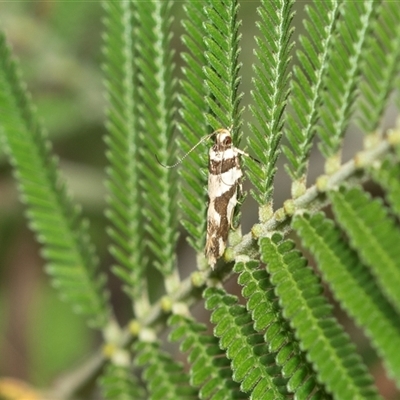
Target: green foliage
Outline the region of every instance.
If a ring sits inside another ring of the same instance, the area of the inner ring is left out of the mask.
[[[321,141],[320,149],[326,158],[335,156],[340,149],[343,137],[349,122],[354,107],[361,70],[361,62],[363,54],[367,53],[366,48],[367,40],[372,30],[371,21],[374,17],[379,1],[374,0],[360,2],[344,1],[341,13],[342,17],[339,22],[329,57],[329,64],[324,82],[323,102],[324,106],[321,110],[322,127],[318,131]]]
[[[51,146],[37,120],[28,95],[21,82],[16,62],[12,60],[4,35],[0,33],[0,125],[4,144],[14,169],[22,200],[27,206],[27,214],[31,228],[35,231],[38,240],[43,246],[42,254],[47,261],[47,269],[60,293],[73,307],[78,312],[85,314],[89,319],[90,324],[97,327],[104,327],[108,319],[109,311],[104,290],[104,277],[98,272],[98,262],[93,246],[88,235],[88,221],[82,218],[80,208],[75,205],[68,194],[63,180],[58,169],[58,162],[51,152]]]
[[[400,182],[398,178],[400,175],[400,166],[392,157],[388,157],[380,164],[379,168],[372,169],[372,176],[376,183],[380,184],[384,189],[386,193],[387,200],[391,207],[398,217],[400,216]]]
[[[138,353],[136,361],[139,366],[146,366],[143,377],[147,384],[147,388],[149,395],[147,398],[154,400],[168,400],[193,399],[197,398],[197,391],[189,385],[189,377],[184,371],[182,365],[174,361],[169,354],[162,352],[157,343],[148,343],[138,341],[135,346],[135,351]]]
[[[113,241],[110,250],[119,264],[115,271],[127,284],[127,289],[133,298],[138,298],[142,295],[144,286],[137,283],[143,280],[144,266],[143,262],[144,250],[143,241],[144,229],[141,208],[143,200],[138,190],[140,174],[138,161],[140,144],[139,138],[138,107],[140,100],[138,92],[138,69],[135,49],[131,32],[137,23],[133,9],[134,4],[130,2],[116,2],[111,0],[103,3],[106,13],[105,55],[106,59],[104,66],[106,77],[106,94],[108,102],[107,117],[107,126],[109,134],[106,138],[108,149],[107,155],[109,160],[108,177],[107,185],[109,193],[108,201],[109,207],[106,214],[113,226],[109,230],[109,234]]]
[[[216,400],[228,398],[235,399],[242,399],[246,398],[242,392],[240,392],[238,384],[232,380],[231,370],[229,368],[229,361],[222,350],[218,347],[218,341],[215,337],[205,333],[206,327],[202,324],[197,323],[189,318],[177,315],[174,315],[170,318],[169,323],[173,329],[170,335],[170,340],[174,341],[181,340],[180,350],[183,352],[191,351],[188,360],[191,364],[190,373],[190,383],[195,387],[199,388],[199,397],[202,399],[211,399]]]
[[[369,266],[382,290],[397,310],[400,311],[400,293],[398,289],[400,284],[400,269],[398,263],[400,256],[400,230],[395,221],[387,214],[389,212],[379,199],[374,200],[360,188],[356,187],[349,189],[343,187],[338,191],[334,191],[329,194],[335,215],[342,228],[345,229],[350,240],[352,247],[356,249],[364,263]]]
[[[326,385],[327,391],[332,394],[334,398],[342,399],[351,398],[368,398],[375,399],[380,398],[372,384],[372,380],[349,338],[332,314],[332,307],[322,294],[323,290],[321,283],[311,268],[307,267],[307,262],[295,248],[294,243],[288,240],[284,240],[280,234],[276,233],[272,238],[262,238],[260,242],[262,257],[262,261],[267,264],[267,270],[271,276],[271,281],[279,298],[284,317],[289,319],[297,337],[317,372],[319,381]]]
[[[398,23],[400,16],[400,9],[395,2],[386,1],[382,5],[382,10],[380,16],[373,21],[372,28],[375,34],[368,36],[368,50],[364,54],[362,73],[364,74],[364,79],[360,85],[362,98],[361,99],[360,109],[361,113],[360,124],[363,130],[367,133],[373,133],[378,127],[381,121],[390,94],[396,86],[396,78],[399,72],[400,54],[400,28]],[[394,29],[387,30],[389,27],[394,27]]]
[[[400,387],[399,337],[400,232],[397,218],[400,214],[399,127],[392,129],[390,135],[370,135],[363,149],[349,162],[341,166],[341,150],[346,129],[359,116],[364,135],[379,129],[391,92],[398,86],[400,50],[399,12],[394,3],[366,0],[359,2],[315,1],[307,6],[296,58],[292,66],[293,33],[296,22],[295,1],[263,0],[257,7],[257,32],[250,111],[255,119],[248,125],[243,123],[240,47],[247,43],[240,33],[239,5],[249,3],[236,0],[209,0],[202,2],[138,1],[105,0],[104,68],[106,85],[108,222],[111,253],[117,265],[113,272],[122,280],[133,304],[135,320],[122,329],[114,321],[104,289],[105,283],[80,212],[68,195],[50,146],[39,125],[4,40],[0,35],[0,131],[28,209],[28,217],[49,263],[49,271],[61,293],[100,330],[105,343],[69,385],[70,399],[98,375],[105,398],[202,399],[378,399],[379,395],[357,349],[335,317],[330,300],[324,292],[323,280],[352,319],[362,328],[391,376]],[[200,270],[184,280],[179,277],[176,250],[180,207],[191,245],[199,255],[204,251],[205,231],[207,149],[210,144],[201,139],[221,127],[232,127],[235,146],[239,147],[242,126],[250,126],[249,151],[257,159],[246,162],[260,220],[243,238],[238,231],[225,256],[232,261],[213,271],[204,270],[202,256],[197,257]],[[287,158],[293,197],[274,213],[272,201],[278,158],[282,151]],[[316,132],[320,138],[326,173],[307,189],[310,154]],[[174,13],[183,26],[182,75],[175,72],[173,47]],[[212,317],[213,335],[190,315],[189,306],[200,302],[201,291]],[[244,296],[240,301],[221,287],[224,279],[235,274]],[[381,187],[388,203],[372,198],[363,182],[371,176]],[[315,271],[288,236],[292,228],[316,262]],[[166,341],[181,341],[180,351],[188,353],[186,369],[178,360]],[[109,349],[127,358],[113,365],[105,355]],[[327,205],[332,207],[336,223],[319,211]],[[162,283],[167,294],[157,298]],[[138,365],[144,371],[138,380]],[[154,278],[154,267],[162,273]],[[181,116],[176,122],[176,108]]]
[[[145,228],[151,239],[147,241],[147,246],[151,252],[154,259],[154,265],[165,275],[171,275],[176,267],[175,249],[177,237],[177,203],[178,184],[176,171],[164,167],[155,161],[154,154],[164,164],[168,164],[171,158],[175,153],[175,147],[173,139],[174,127],[174,115],[175,81],[173,77],[173,52],[170,46],[171,39],[172,1],[168,0],[161,2],[136,2],[137,18],[140,22],[140,29],[134,29],[137,39],[139,78],[139,94],[141,101],[138,106],[140,135],[141,143],[140,154],[142,158],[141,168],[143,178],[140,183],[146,205],[144,212],[146,219]]]
[[[100,382],[104,398],[108,400],[126,400],[137,399],[139,400],[147,398],[143,390],[135,377],[128,367],[113,365],[115,364],[109,364],[106,368]]]
[[[362,264],[357,255],[343,239],[340,230],[335,227],[332,221],[327,219],[322,213],[311,216],[296,216],[294,220],[293,225],[301,237],[305,246],[311,251],[316,260],[325,280],[329,285],[334,295],[343,307],[367,333],[378,352],[382,357],[390,374],[399,384],[400,370],[400,355],[396,350],[400,345],[400,325],[395,321],[399,319],[396,311],[384,296],[375,281],[374,277],[366,266]]]
[[[206,132],[208,105],[206,99],[208,94],[203,67],[206,63],[203,40],[206,33],[203,23],[205,15],[203,2],[187,2],[184,7],[187,16],[182,23],[186,33],[181,37],[187,51],[182,53],[182,58],[185,64],[182,69],[183,77],[180,81],[182,92],[179,98],[181,106],[180,111],[182,122],[179,127],[183,137],[180,144],[184,155],[199,143],[199,138],[210,132]],[[207,145],[203,141],[185,160],[179,171],[183,181],[182,190],[183,200],[181,204],[183,212],[187,218],[181,222],[189,234],[189,242],[197,252],[203,252],[205,235],[206,194],[204,190],[206,180],[207,152]]]
[[[254,136],[249,138],[249,145],[253,151],[258,163],[251,159],[248,160],[249,177],[257,191],[252,194],[260,205],[267,204],[272,201],[273,181],[276,171],[276,163],[279,153],[279,144],[282,136],[283,118],[288,92],[288,70],[290,59],[290,52],[293,46],[291,39],[294,28],[290,26],[293,18],[293,1],[274,1],[264,0],[257,10],[260,18],[257,25],[261,35],[256,38],[257,48],[255,52],[261,65],[253,65],[254,74],[252,96],[255,103],[251,110],[258,124],[251,124],[251,129]]]
[[[239,130],[241,126],[241,120],[242,108],[240,108],[240,100],[243,94],[239,94],[238,87],[240,83],[240,64],[238,63],[240,34],[239,31],[240,24],[238,20],[238,0],[210,0],[206,3],[205,10],[205,19],[204,24],[207,35],[203,37],[206,48],[205,56],[207,63],[204,67],[205,81],[210,93],[207,99],[211,114],[208,115],[208,121],[213,130],[223,127],[233,127],[233,138],[239,138]]]
[[[320,107],[323,101],[322,97],[323,89],[330,93],[330,86],[324,86],[327,72],[332,54],[338,50],[333,46],[335,28],[337,24],[341,1],[314,1],[312,5],[307,6],[306,9],[309,19],[304,20],[304,25],[308,36],[300,36],[300,48],[297,52],[299,64],[295,66],[293,70],[294,76],[291,95],[289,101],[295,113],[288,115],[287,136],[290,147],[284,146],[283,150],[290,164],[287,166],[287,170],[292,179],[301,181],[305,181],[308,165],[308,161],[316,128],[320,115]]]
[[[241,390],[245,392],[251,392],[251,398],[260,398],[261,394],[266,399],[284,399],[287,392],[285,381],[279,378],[279,369],[274,362],[274,358],[268,350],[268,348],[261,335],[256,332],[253,327],[251,318],[244,307],[237,304],[238,298],[234,296],[226,294],[223,290],[214,288],[208,288],[204,293],[207,308],[213,311],[211,321],[216,324],[214,330],[214,334],[220,338],[220,347],[226,350],[226,355],[231,361],[231,365],[233,372],[233,379],[238,382],[241,382]]]
[[[267,272],[264,268],[260,268],[259,262],[254,261],[246,263],[237,263],[235,266],[235,272],[241,273],[238,278],[238,283],[243,286],[242,295],[247,299],[246,306],[247,310],[251,312],[251,316],[254,328],[257,332],[263,332],[264,341],[268,346],[269,352],[273,354],[275,358],[275,362],[280,369],[280,373],[284,379],[289,391],[295,393],[298,399],[307,398],[313,393],[320,395],[324,398],[330,397],[325,392],[324,388],[317,384],[313,371],[306,359],[306,355],[300,349],[299,344],[288,324],[283,318],[280,307],[278,305],[278,299],[274,292],[274,287],[271,283]]]

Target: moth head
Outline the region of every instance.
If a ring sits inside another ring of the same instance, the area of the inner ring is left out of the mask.
[[[223,151],[232,147],[232,140],[230,132],[230,129],[223,128],[217,130],[212,133],[202,137],[187,153],[174,164],[168,165],[161,163],[155,153],[155,157],[158,163],[165,168],[173,168],[180,164],[191,152],[205,140],[210,138],[214,136],[216,137],[216,141],[213,147],[216,151]]]
[[[220,129],[216,131],[216,143],[217,147],[221,150],[224,150],[232,147],[232,140],[230,132],[228,129]]]

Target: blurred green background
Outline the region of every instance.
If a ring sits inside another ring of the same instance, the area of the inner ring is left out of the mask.
[[[105,204],[104,173],[105,160],[103,137],[105,133],[104,124],[104,102],[101,67],[101,33],[103,12],[100,1],[27,1],[23,2],[0,2],[0,28],[5,31],[14,54],[19,59],[23,77],[33,98],[40,119],[54,145],[54,151],[60,158],[61,167],[69,185],[71,194],[83,207],[85,215],[90,219],[92,235],[103,267],[110,264],[106,248],[105,220],[103,214]],[[83,319],[73,313],[69,306],[61,301],[44,273],[40,250],[28,228],[8,163],[0,149],[0,272],[1,276],[0,299],[0,376],[10,376],[22,379],[40,387],[49,386],[59,373],[75,367],[90,354],[98,339],[92,331],[87,328]]]

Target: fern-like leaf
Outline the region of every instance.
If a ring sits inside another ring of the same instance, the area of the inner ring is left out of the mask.
[[[324,83],[325,89],[323,97],[325,107],[321,109],[322,128],[318,131],[322,142],[320,146],[323,155],[327,158],[328,166],[327,174],[336,169],[340,162],[340,157],[338,153],[342,144],[342,140],[354,107],[354,102],[358,93],[356,89],[359,82],[361,61],[366,44],[366,40],[372,29],[371,21],[374,16],[374,12],[379,4],[378,0],[367,0],[369,1],[357,2],[349,1],[344,3],[341,11],[343,18],[339,22],[330,56],[328,70]]]
[[[281,234],[276,233],[270,238],[261,238],[260,242],[262,261],[266,263],[267,269],[271,276],[271,281],[275,286],[275,291],[280,300],[284,317],[288,319],[309,359],[313,364],[320,382],[325,384],[328,392],[338,399],[353,399],[357,398],[372,399],[380,398],[366,369],[349,338],[332,314],[332,307],[322,294],[323,290],[318,278],[298,251],[294,250],[294,242],[283,239]]]
[[[204,39],[206,46],[206,50],[205,55],[207,63],[204,69],[206,80],[206,84],[209,90],[208,103],[211,112],[208,116],[208,121],[213,130],[223,127],[233,127],[233,135],[234,139],[239,139],[238,133],[241,123],[241,117],[240,100],[243,95],[238,93],[238,87],[240,83],[240,75],[239,77],[240,66],[238,59],[240,49],[239,44],[240,37],[239,30],[240,23],[238,21],[238,0],[210,0],[206,3],[205,10],[206,16],[205,27],[208,34]],[[239,142],[239,140],[234,140],[234,142]]]
[[[205,83],[205,75],[202,68],[206,63],[204,52],[205,48],[203,40],[206,33],[203,23],[205,19],[204,2],[188,2],[184,7],[187,16],[183,21],[183,25],[186,32],[182,39],[187,51],[181,55],[186,65],[182,68],[183,76],[180,82],[183,92],[180,97],[182,122],[179,126],[183,136],[180,145],[184,155],[198,143],[200,138],[210,132],[206,132],[208,105],[206,100],[208,93]],[[181,222],[191,236],[189,242],[197,252],[202,252],[204,247],[205,235],[206,195],[204,188],[206,183],[207,152],[206,143],[201,143],[195,151],[191,153],[190,157],[185,158],[180,173],[183,179],[182,193],[184,198],[181,204],[183,210],[187,218]]]
[[[332,222],[319,213],[313,216],[296,216],[293,222],[293,226],[301,237],[304,245],[310,250],[318,262],[318,267],[321,271],[325,280],[330,286],[334,295],[343,307],[367,333],[378,352],[381,356],[391,376],[397,380],[397,384],[400,388],[400,354],[395,349],[400,348],[400,326],[397,322],[398,316],[396,311],[383,295],[376,283],[375,279],[368,269],[361,263],[357,255],[344,241],[340,232]]]
[[[385,189],[385,194],[388,201],[390,205],[392,210],[400,217],[400,183],[399,179],[400,173],[400,165],[390,158],[389,157],[383,161],[378,168],[374,168],[371,172],[372,172],[372,178],[380,185]]]
[[[293,16],[293,1],[275,0],[263,0],[261,5],[257,10],[261,20],[256,23],[261,35],[256,38],[257,45],[256,54],[260,64],[253,66],[254,73],[252,94],[255,104],[250,108],[258,124],[251,124],[251,129],[254,137],[249,138],[249,144],[259,164],[251,159],[247,160],[248,164],[249,177],[257,191],[251,192],[260,205],[267,205],[272,201],[273,185],[273,180],[276,170],[276,163],[279,153],[278,148],[282,134],[283,120],[283,115],[288,94],[288,65],[290,61],[290,54],[293,44],[290,40],[294,29],[290,27]]]
[[[220,347],[226,350],[226,356],[231,360],[231,364],[234,380],[241,383],[241,390],[245,392],[251,392],[251,398],[256,399],[260,398],[262,393],[265,398],[278,399],[284,399],[287,392],[285,384],[287,382],[278,379],[279,369],[275,364],[273,355],[268,350],[268,348],[261,335],[254,330],[251,317],[244,307],[237,304],[237,297],[226,294],[223,290],[214,288],[208,288],[204,293],[204,297],[206,301],[206,308],[213,310],[211,321],[216,325],[214,329],[214,334],[220,338]]]
[[[204,399],[220,400],[227,399],[244,399],[248,397],[239,390],[239,385],[232,380],[231,371],[229,367],[229,362],[224,353],[219,347],[217,337],[205,334],[206,328],[203,324],[197,323],[190,319],[179,315],[173,315],[169,320],[169,324],[173,329],[170,335],[170,340],[174,341],[183,340],[179,349],[183,352],[191,351],[188,360],[190,363],[190,381],[193,386],[199,388],[199,398]]]
[[[343,187],[338,191],[333,191],[329,193],[333,208],[334,213],[339,223],[349,236],[352,247],[359,253],[361,258],[370,268],[382,290],[397,310],[400,311],[400,270],[399,266],[400,254],[400,231],[394,220],[389,217],[388,211],[379,199],[372,200],[370,196],[360,188],[347,189]]]
[[[337,23],[341,2],[334,0],[327,1],[314,1],[312,5],[305,7],[309,18],[304,21],[304,26],[308,34],[300,36],[300,48],[296,54],[301,65],[295,66],[292,92],[289,101],[295,115],[288,115],[287,122],[287,136],[290,147],[285,146],[283,150],[290,164],[287,167],[287,171],[294,181],[304,187],[305,186],[308,161],[313,141],[316,131],[316,125],[319,119],[320,108],[322,101],[322,92],[331,54],[337,50],[333,45],[334,34]],[[291,192],[296,192],[294,186]]]
[[[250,312],[254,323],[253,326],[257,332],[262,332],[266,343],[270,352],[274,354],[276,364],[281,370],[282,377],[288,382],[286,384],[289,391],[295,393],[297,398],[307,398],[312,394],[316,396],[317,394],[328,400],[329,397],[324,388],[317,383],[311,366],[306,359],[306,355],[300,349],[299,344],[295,338],[286,320],[283,319],[278,303],[278,299],[274,293],[274,287],[271,283],[267,272],[264,268],[260,269],[260,263],[256,261],[252,261],[247,263],[240,262],[235,265],[235,272],[240,273],[238,283],[243,286],[242,295],[247,298],[246,307]]]
[[[109,190],[108,203],[109,207],[106,213],[113,227],[109,229],[110,237],[114,240],[110,250],[118,263],[115,273],[127,284],[127,290],[131,297],[137,299],[143,297],[145,290],[143,283],[143,244],[144,228],[142,208],[143,203],[139,188],[139,162],[138,106],[139,100],[138,89],[138,70],[132,35],[133,28],[138,22],[134,20],[133,2],[109,0],[103,3],[106,13],[105,53],[106,59],[104,66],[106,77],[106,95],[108,100],[107,123],[109,134],[106,138],[108,149],[107,155],[110,163],[107,186]]]
[[[400,27],[398,22],[400,19],[400,8],[396,2],[389,2],[382,3],[382,10],[379,18],[375,19],[373,23],[373,32],[369,37],[363,63],[362,71],[364,78],[361,84],[361,98],[360,107],[361,113],[360,124],[365,133],[372,133],[377,129],[386,108],[388,98],[396,83],[396,78],[399,74],[400,54]]]
[[[198,399],[197,390],[190,386],[189,381],[189,377],[184,371],[182,365],[176,362],[166,353],[160,349],[158,343],[150,343],[138,341],[135,346],[135,350],[138,354],[135,362],[140,366],[145,366],[145,370],[142,377],[146,381],[149,395],[148,399],[157,400],[171,400]]]
[[[71,303],[75,310],[87,315],[92,326],[103,327],[107,322],[110,314],[104,293],[105,278],[98,272],[98,261],[88,234],[88,221],[82,219],[80,209],[74,205],[68,195],[64,182],[59,173],[57,160],[51,153],[51,146],[37,120],[28,96],[22,85],[16,63],[12,60],[4,35],[0,33],[0,119],[1,135],[13,166],[23,200],[28,206],[27,214],[32,228],[35,232],[38,240],[43,246],[43,255],[48,262],[47,271],[52,276],[54,285],[59,289],[61,296]]]
[[[175,170],[165,168],[156,161],[155,154],[162,164],[168,164],[175,154],[175,146],[173,138],[174,128],[174,113],[175,81],[173,77],[173,52],[170,45],[171,39],[171,26],[172,18],[171,9],[173,1],[154,2],[148,1],[136,3],[137,18],[141,23],[140,29],[135,29],[134,33],[137,39],[137,50],[141,57],[138,61],[140,84],[139,93],[141,100],[139,107],[141,137],[142,145],[140,151],[143,160],[142,169],[144,177],[141,181],[146,206],[143,210],[146,216],[146,222],[145,227],[151,239],[146,243],[154,259],[154,264],[165,276],[170,276],[176,267],[175,249],[177,238],[177,175]]]
[[[136,399],[138,400],[145,399],[145,393],[143,389],[136,378],[128,367],[109,364],[106,368],[100,380],[100,384],[104,398],[107,400],[129,400]]]

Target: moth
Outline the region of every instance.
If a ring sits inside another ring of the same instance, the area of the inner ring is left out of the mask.
[[[233,217],[239,194],[242,190],[241,180],[243,175],[240,163],[240,156],[247,154],[234,146],[232,142],[231,133],[229,129],[220,129],[214,132],[216,136],[215,144],[210,148],[209,153],[208,195],[209,199],[207,215],[207,232],[205,252],[209,265],[213,268],[219,258],[223,255],[226,248],[230,228],[234,229],[233,224]]]
[[[238,201],[238,197],[242,190],[241,181],[243,174],[240,163],[240,155],[250,156],[233,145],[231,135],[231,129],[222,128],[217,130],[211,134],[204,137],[176,163],[170,166],[159,163],[167,168],[173,168],[183,161],[188,155],[192,151],[203,141],[208,138],[215,136],[215,144],[209,149],[208,182],[208,194],[207,229],[205,253],[209,264],[213,269],[219,258],[223,255],[227,245],[229,231],[233,226],[233,217],[235,208]]]

